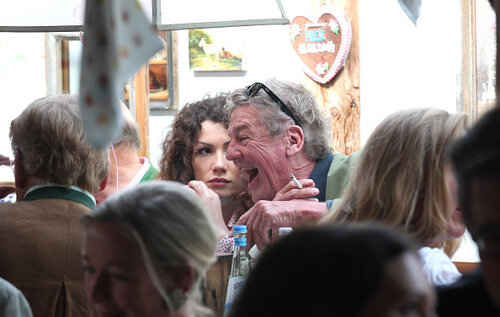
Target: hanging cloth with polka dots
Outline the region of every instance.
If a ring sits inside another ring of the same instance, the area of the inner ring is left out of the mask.
[[[80,105],[82,119],[89,142],[98,148],[106,148],[120,133],[123,122],[120,106],[119,99],[125,83],[150,57],[164,47],[143,12],[138,1],[134,0],[86,0],[85,19],[83,30],[83,44],[80,89]]]

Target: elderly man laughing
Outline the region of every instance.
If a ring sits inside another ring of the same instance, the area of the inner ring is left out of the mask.
[[[248,237],[249,241],[253,240],[259,249],[271,242],[271,236],[267,233],[272,229],[274,233],[280,227],[292,227],[308,222],[313,222],[327,213],[333,199],[339,198],[345,185],[354,161],[353,156],[333,155],[330,148],[331,138],[330,120],[318,107],[315,97],[301,85],[270,79],[266,84],[255,83],[245,89],[239,89],[229,95],[227,103],[231,117],[229,129],[231,140],[226,155],[247,176],[249,188],[255,205],[239,219],[238,224],[246,224],[249,229]],[[303,188],[298,188],[297,184],[289,178],[291,173],[297,177]],[[272,234],[273,239],[278,234]]]

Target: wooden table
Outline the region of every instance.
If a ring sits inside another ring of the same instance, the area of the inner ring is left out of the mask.
[[[232,255],[228,255],[226,256],[218,256],[216,262],[208,271],[206,277],[202,282],[201,289],[203,303],[214,312],[214,316],[219,317],[223,316],[228,281],[231,268]]]

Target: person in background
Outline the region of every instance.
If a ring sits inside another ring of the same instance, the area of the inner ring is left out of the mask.
[[[93,211],[84,216],[83,221],[86,233],[86,241],[82,255],[87,293],[93,304],[98,316],[185,317],[209,315],[209,311],[200,305],[200,282],[208,268],[215,259],[216,235],[200,199],[189,189],[180,183],[163,181],[151,181],[123,191],[110,197]]]
[[[500,316],[500,152],[500,108],[496,106],[482,117],[471,130],[454,144],[451,153],[451,158],[457,178],[460,204],[463,208],[466,224],[473,238],[478,246],[481,263],[478,269],[470,274],[464,276],[454,284],[438,288],[439,303],[438,308],[439,316]]]
[[[251,271],[244,287],[235,303],[232,317],[261,316],[324,316],[357,317],[418,316],[435,317],[435,293],[422,271],[421,263],[415,247],[409,240],[392,231],[376,227],[362,226],[320,226],[305,229],[299,228],[265,250],[255,268]]]
[[[448,240],[456,239],[463,236],[465,229],[456,194],[456,181],[451,170],[451,164],[446,154],[452,141],[463,134],[468,124],[468,118],[463,114],[450,114],[443,110],[426,108],[399,111],[391,115],[380,123],[369,138],[360,155],[355,172],[344,194],[332,212],[321,221],[331,223],[362,222],[377,222],[406,233],[420,245],[419,253],[424,263],[424,269],[431,283],[437,285],[452,283],[461,276],[456,267],[442,249]]]
[[[23,294],[17,288],[7,281],[1,278],[0,279],[0,316],[11,317],[33,317],[29,304]]]
[[[247,185],[238,168],[231,162],[226,159],[226,150],[230,141],[227,131],[229,119],[225,106],[226,94],[221,94],[212,98],[207,98],[185,106],[175,117],[172,127],[162,144],[163,153],[160,162],[160,179],[171,180],[187,184],[211,207],[209,211],[216,226],[219,238],[217,249],[217,255],[231,254],[233,250],[233,239],[229,237],[229,232],[240,216],[252,206],[252,202],[247,190]]]
[[[0,202],[15,202],[15,187],[10,185],[4,185],[0,186]],[[12,166],[12,162],[13,163],[9,157],[0,154],[0,166]]]
[[[146,157],[139,157],[138,152],[141,146],[141,141],[137,125],[128,108],[122,102],[121,106],[124,119],[124,124],[122,132],[111,148],[110,153],[110,171],[107,186],[94,195],[98,205],[110,195],[126,188],[134,186],[141,182],[152,180],[157,176],[158,170],[150,163]],[[0,189],[0,197],[4,197],[0,202],[16,202],[16,193],[8,194],[16,190],[8,186],[2,186]],[[9,157],[0,156],[0,165],[10,165]]]
[[[124,189],[135,186],[141,182],[152,180],[157,176],[158,170],[144,157],[139,157],[138,152],[141,146],[141,141],[137,125],[128,108],[121,102],[121,107],[124,120],[124,124],[122,132],[111,148],[109,157],[110,161],[110,170],[108,184],[104,189],[95,194],[95,198],[98,204],[102,203],[108,196]]]
[[[93,311],[85,293],[80,253],[80,245],[83,241],[83,230],[79,224],[82,216],[95,207],[95,200],[92,194],[97,192],[105,186],[109,169],[108,152],[95,150],[86,140],[80,115],[78,101],[75,96],[60,95],[41,98],[31,103],[11,124],[10,131],[11,143],[15,158],[14,174],[17,199],[16,204],[6,203],[0,204],[0,275],[22,291],[29,303],[34,315],[38,317],[69,316],[93,316]]]
[[[331,130],[329,116],[321,111],[313,94],[299,84],[274,79],[267,81],[265,85],[257,82],[244,89],[238,89],[229,95],[227,102],[230,115],[229,135],[231,139],[227,152],[227,159],[231,160],[245,175],[255,205],[239,219],[238,224],[247,225],[249,245],[254,241],[259,250],[278,237],[277,230],[281,227],[294,227],[304,223],[316,221],[327,213],[332,200],[339,198],[348,179],[355,157],[331,153]],[[300,187],[290,179],[291,172],[300,182]],[[268,234],[271,229],[273,234]]]
[[[0,165],[9,166],[11,163],[11,161],[9,157],[7,156],[1,155],[0,153]]]

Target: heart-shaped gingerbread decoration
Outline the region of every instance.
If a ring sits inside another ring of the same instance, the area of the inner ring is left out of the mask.
[[[290,25],[289,32],[292,46],[298,55],[307,75],[317,82],[324,84],[331,80],[343,66],[347,57],[350,47],[352,36],[351,24],[345,14],[341,11],[330,8],[324,10],[320,13],[319,18],[314,22],[303,16],[299,16],[295,17]]]

